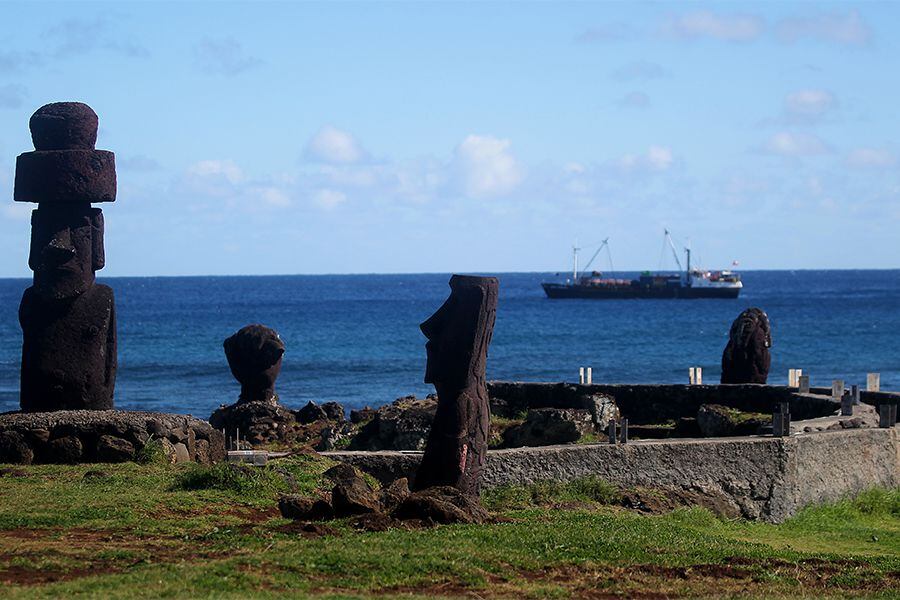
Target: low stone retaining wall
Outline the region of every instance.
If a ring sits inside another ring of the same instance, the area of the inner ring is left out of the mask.
[[[599,444],[489,450],[482,481],[485,488],[511,484],[527,484],[542,480],[567,481],[588,476],[597,476],[617,485],[678,488],[694,490],[726,499],[743,517],[780,523],[806,505],[835,500],[876,486],[893,487],[900,485],[900,432],[896,428],[848,430],[800,435],[785,438],[759,437],[629,442],[623,445]],[[385,482],[401,477],[412,477],[422,456],[418,452],[332,452],[324,454],[330,458],[352,464]]]
[[[30,413],[0,413],[0,463],[22,464],[43,463],[123,462],[135,459],[137,455],[151,439],[160,441],[166,454],[172,462],[192,461],[202,463],[212,463],[226,458],[223,433],[213,428],[206,422],[189,416],[147,412],[74,410]]]

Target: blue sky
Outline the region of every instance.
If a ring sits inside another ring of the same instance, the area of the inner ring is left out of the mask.
[[[107,275],[551,271],[568,268],[573,240],[587,246],[609,236],[617,269],[657,268],[663,228],[668,227],[712,269],[739,260],[742,268],[900,268],[900,82],[900,4],[880,3],[262,3],[0,3],[0,248],[0,276],[28,276],[29,209],[11,201],[15,156],[32,148],[26,123],[32,112],[49,101],[87,101],[101,117],[98,147],[118,154],[118,202],[106,206]]]

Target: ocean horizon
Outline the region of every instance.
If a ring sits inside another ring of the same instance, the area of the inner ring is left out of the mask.
[[[416,274],[167,276],[98,278],[115,289],[120,360],[115,399],[116,408],[190,413],[205,419],[219,405],[235,402],[240,388],[229,372],[221,342],[243,325],[260,322],[280,331],[287,348],[277,390],[284,405],[297,409],[309,401],[340,401],[347,409],[382,405],[407,394],[426,395],[434,389],[422,382],[425,362],[424,339],[417,326],[437,309],[449,293],[449,272]],[[882,389],[897,389],[900,378],[900,269],[740,270],[746,287],[738,300],[548,300],[539,282],[564,278],[566,273],[489,273],[500,277],[500,296],[496,327],[487,367],[488,379],[577,382],[579,366],[591,366],[595,383],[686,383],[689,366],[703,366],[705,383],[718,383],[721,357],[731,322],[745,307],[758,306],[769,314],[773,332],[771,383],[785,384],[788,368],[802,368],[815,385],[829,386],[833,378],[864,385],[867,371],[881,372]],[[16,312],[22,293],[31,283],[31,278],[0,278],[0,411],[17,410],[21,335]],[[616,272],[617,277],[635,277],[638,272]]]

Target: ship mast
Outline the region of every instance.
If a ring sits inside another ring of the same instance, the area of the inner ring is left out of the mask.
[[[578,251],[581,249],[577,245],[577,239],[573,248],[573,283],[577,282],[578,276],[577,277],[578,269]]]

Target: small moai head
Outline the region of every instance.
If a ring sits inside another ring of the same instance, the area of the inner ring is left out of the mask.
[[[460,390],[484,379],[487,354],[492,335],[495,320],[499,285],[497,278],[453,275],[449,282],[451,294],[440,308],[419,327],[428,340],[426,344],[427,362],[424,381],[452,389]]]
[[[32,212],[32,224],[29,266],[34,272],[34,283],[37,294],[48,299],[58,299],[71,298],[82,294],[94,284],[96,271],[105,266],[103,214],[101,210],[82,205],[65,205],[51,209],[37,209]]]
[[[754,338],[759,338],[766,348],[771,347],[772,343],[770,323],[767,314],[759,308],[752,307],[743,311],[735,320],[732,324],[729,335],[730,342],[736,346],[741,347],[745,347],[749,346]]]
[[[729,340],[723,352],[721,384],[746,384],[750,383],[765,384],[767,380],[771,359],[769,349],[772,344],[771,327],[766,313],[760,309],[755,307],[744,310],[732,323],[729,334]]]
[[[275,330],[259,324],[246,325],[224,341],[224,349],[231,372],[241,385],[241,394],[238,402],[277,402],[277,397],[274,391],[275,381],[280,373],[285,346],[279,335]]]
[[[96,113],[86,104],[78,102],[59,102],[45,105],[38,109],[31,117],[29,125],[35,150],[39,151],[80,149],[93,150],[96,143],[99,119]]]

